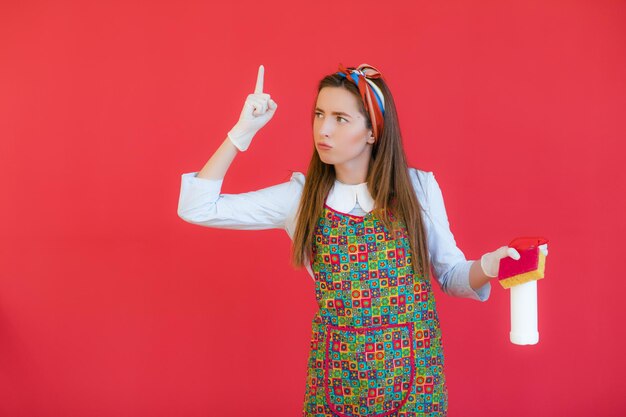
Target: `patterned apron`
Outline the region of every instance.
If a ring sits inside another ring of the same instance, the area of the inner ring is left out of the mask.
[[[307,417],[383,417],[446,416],[447,394],[443,369],[444,363],[440,329],[430,282],[414,274],[411,251],[404,222],[397,222],[399,227],[394,237],[379,219],[371,212],[362,217],[338,212],[326,205],[314,232],[313,258],[311,264],[315,278],[316,298],[319,308],[312,322],[312,332],[303,415]]]

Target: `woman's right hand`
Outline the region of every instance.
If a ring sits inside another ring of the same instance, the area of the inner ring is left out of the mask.
[[[277,108],[277,104],[272,100],[269,94],[263,93],[264,75],[264,68],[261,64],[258,71],[257,80],[254,93],[249,95],[245,101],[238,123],[229,131],[228,137],[235,146],[241,151],[247,150],[254,136],[273,116]]]

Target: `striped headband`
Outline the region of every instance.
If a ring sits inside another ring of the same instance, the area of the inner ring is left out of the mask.
[[[373,133],[375,138],[379,139],[379,133],[382,132],[384,118],[385,106],[384,98],[381,90],[371,79],[383,78],[376,68],[367,64],[362,64],[355,68],[350,67],[346,69],[343,65],[338,66],[340,71],[337,74],[353,82],[358,88],[366,110],[371,120]],[[363,79],[367,82],[359,82],[359,79]],[[372,95],[376,99],[372,100]]]

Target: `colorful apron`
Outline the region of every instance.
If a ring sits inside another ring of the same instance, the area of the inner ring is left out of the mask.
[[[414,274],[411,252],[405,226],[401,221],[394,237],[372,212],[362,217],[341,213],[326,206],[314,232],[314,245],[311,266],[315,276],[316,294],[319,309],[312,322],[312,332],[303,415],[307,417],[383,417],[446,416],[447,394],[443,369],[444,364],[440,329],[430,282]]]

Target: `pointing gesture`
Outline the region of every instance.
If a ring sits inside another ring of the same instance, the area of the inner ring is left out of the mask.
[[[260,65],[258,71],[254,93],[248,95],[237,123],[228,134],[228,137],[240,151],[244,151],[248,148],[253,137],[273,116],[278,105],[272,100],[269,94],[263,93],[264,83],[264,66]]]
[[[261,94],[263,93],[264,73],[264,66],[260,64],[258,71],[256,84],[254,92],[256,94]]]

